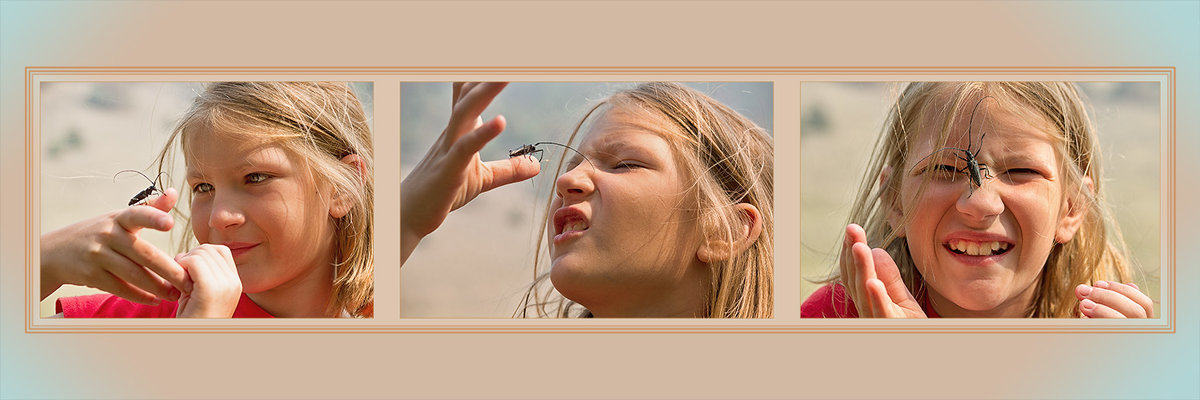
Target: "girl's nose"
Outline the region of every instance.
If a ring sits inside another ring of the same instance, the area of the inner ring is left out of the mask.
[[[588,197],[594,190],[594,185],[591,179],[590,172],[593,170],[585,166],[581,163],[574,168],[564,173],[557,178],[556,183],[556,194],[567,203]]]
[[[1002,199],[996,189],[994,184],[985,181],[980,187],[976,187],[973,192],[969,189],[963,191],[956,204],[956,209],[960,212],[970,217],[975,220],[985,220],[997,216],[1004,212],[1005,207]]]
[[[222,196],[218,194],[213,197],[212,207],[209,220],[209,227],[213,229],[222,230],[233,228],[239,226],[245,222],[245,217],[240,208],[236,200],[230,196]]]

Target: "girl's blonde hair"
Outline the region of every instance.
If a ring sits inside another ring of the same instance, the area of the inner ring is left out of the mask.
[[[668,126],[658,133],[670,143],[685,175],[694,178],[694,182],[686,182],[694,196],[693,209],[707,238],[719,237],[731,244],[736,241],[737,227],[743,226],[744,213],[734,206],[740,203],[749,203],[759,210],[762,223],[761,233],[747,250],[710,265],[712,282],[703,317],[730,318],[770,318],[773,313],[773,141],[766,131],[736,112],[704,94],[679,84],[658,82],[642,84],[634,88],[617,92],[588,111],[575,128],[567,142],[571,143],[590,117],[605,106],[652,118],[664,118]],[[592,316],[584,307],[564,298],[547,285],[550,271],[541,271],[535,258],[534,281],[516,315],[527,316],[531,308],[540,316]],[[538,240],[538,248],[542,248],[550,214],[551,195],[546,204],[547,211]],[[561,159],[555,175],[561,175],[564,163]]]
[[[370,128],[361,103],[347,84],[332,82],[219,82],[207,85],[173,131],[158,158],[160,173],[166,164],[173,164],[173,148],[178,143],[186,157],[189,153],[189,137],[197,132],[218,132],[233,140],[278,145],[302,158],[310,182],[332,186],[336,197],[351,204],[348,214],[334,221],[334,274],[331,278],[332,294],[328,312],[332,315],[344,310],[356,317],[373,317],[373,154]],[[185,221],[184,238],[180,245],[181,253],[195,245],[190,216],[180,215]],[[356,155],[362,161],[359,167],[341,160],[348,155]]]
[[[1031,123],[1048,124],[1048,133],[1059,157],[1064,197],[1074,207],[1083,207],[1087,215],[1071,241],[1055,244],[1036,283],[1036,294],[1028,315],[1032,317],[1069,317],[1077,315],[1073,288],[1079,284],[1090,284],[1100,280],[1131,281],[1131,273],[1119,227],[1113,221],[1103,196],[1099,145],[1083,99],[1074,85],[1067,82],[915,82],[906,86],[891,109],[850,213],[848,223],[858,223],[864,228],[869,245],[885,248],[896,262],[907,286],[919,299],[927,296],[925,283],[910,254],[907,241],[900,236],[913,210],[902,210],[902,219],[893,228],[888,221],[889,214],[900,206],[900,185],[909,158],[913,143],[925,130],[938,129],[934,148],[945,147],[956,117],[972,110],[980,98],[990,96],[998,106],[1022,116]],[[924,182],[915,193],[918,198],[923,194],[930,177],[926,172]],[[886,169],[892,171],[882,183],[879,176]],[[1091,177],[1093,189],[1087,187],[1083,177]],[[826,282],[838,280],[837,271]]]

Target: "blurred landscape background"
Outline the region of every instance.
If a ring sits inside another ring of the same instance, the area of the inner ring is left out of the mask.
[[[802,299],[807,297],[821,285],[812,282],[826,277],[836,268],[839,243],[850,207],[865,173],[868,160],[890,107],[904,83],[869,83],[807,82],[802,85],[801,188],[801,231]],[[1089,114],[1096,126],[1102,149],[1103,189],[1130,251],[1135,269],[1135,281],[1156,303],[1156,316],[1160,296],[1160,95],[1158,82],[1086,82],[1077,84],[1091,105]]]
[[[523,182],[499,188],[484,194],[450,215],[439,229],[425,238],[407,261],[401,272],[401,316],[407,318],[510,318],[533,279],[533,264],[538,231],[554,178],[554,168],[564,149],[546,145],[541,174],[530,182]],[[544,141],[564,142],[587,110],[617,90],[632,87],[636,83],[586,82],[559,82],[531,83],[511,83],[493,102],[483,114],[485,120],[502,113],[508,121],[507,129],[481,152],[481,158],[486,161],[508,158],[508,151],[523,145]],[[404,177],[427,151],[446,126],[451,106],[451,84],[446,82],[428,83],[406,83],[401,85],[401,173]],[[716,99],[773,133],[773,90],[770,82],[685,83]]]
[[[123,208],[133,196],[149,186],[147,179],[135,173],[115,174],[124,169],[139,170],[154,180],[157,169],[154,161],[180,118],[204,86],[203,82],[42,82],[40,88],[40,225],[43,233]],[[57,297],[99,293],[94,289],[67,285],[41,302],[41,316],[52,315]],[[373,82],[355,82],[350,84],[362,103],[369,120],[373,120]],[[163,178],[165,185],[175,188],[186,195],[183,157],[177,157],[176,164]],[[172,255],[177,247],[170,234],[145,229],[141,235]],[[187,207],[184,199],[176,207]]]

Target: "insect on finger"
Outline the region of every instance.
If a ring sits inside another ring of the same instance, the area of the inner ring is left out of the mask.
[[[128,169],[117,172],[114,176],[114,183],[117,176],[123,173],[130,172],[136,173],[142,176],[152,184],[149,187],[134,195],[130,200],[127,205],[130,206],[147,203],[146,199],[156,192],[163,193],[162,189],[159,188],[162,176],[165,172],[160,173],[154,180],[151,179],[143,173],[136,170]]]
[[[585,160],[595,168],[595,164],[588,157],[578,150],[570,146],[555,142],[544,141],[531,144],[523,145],[515,149],[509,151],[509,157],[511,158],[520,156],[537,154],[536,158],[537,158],[539,162],[542,161],[542,154],[544,154],[544,150],[537,147],[537,146],[548,145],[556,145],[573,151],[581,156]]]

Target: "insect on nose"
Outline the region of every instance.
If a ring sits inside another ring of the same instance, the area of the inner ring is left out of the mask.
[[[586,168],[582,163],[567,171],[558,177],[556,181],[556,194],[565,201],[579,199],[587,196],[594,191],[594,185],[589,174],[590,169]]]

